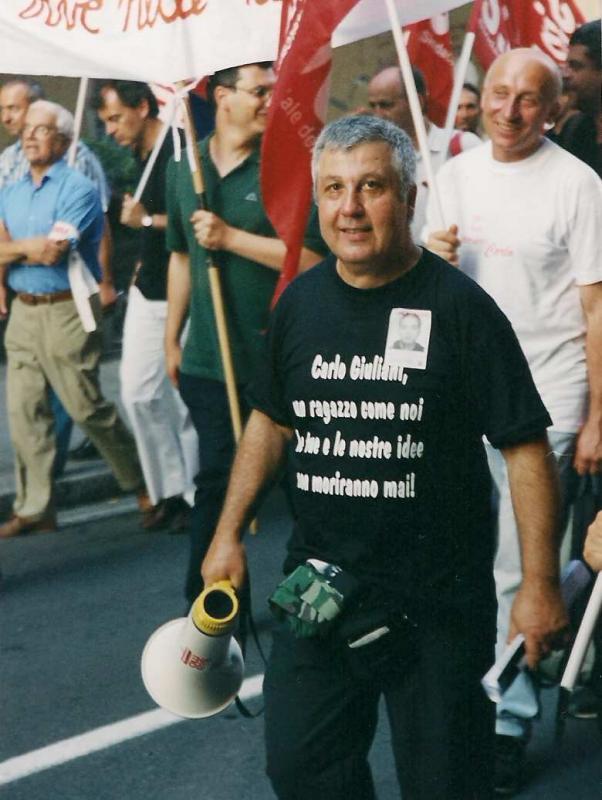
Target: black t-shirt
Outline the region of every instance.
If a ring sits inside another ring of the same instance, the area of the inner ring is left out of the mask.
[[[526,361],[509,322],[493,301],[475,282],[426,250],[413,270],[382,288],[359,290],[340,280],[332,257],[301,276],[285,291],[274,312],[268,334],[265,373],[259,375],[250,393],[251,404],[278,423],[294,429],[289,461],[296,520],[284,571],[312,556],[341,565],[362,580],[380,585],[383,592],[413,608],[464,603],[475,597],[491,599],[493,542],[490,482],[482,440],[484,434],[498,448],[540,436],[551,422],[533,383]],[[393,348],[403,318],[413,316],[422,350]]]
[[[140,267],[136,275],[135,284],[148,300],[165,300],[167,296],[167,270],[169,255],[166,246],[165,230],[161,230],[151,227],[143,227],[140,231],[139,259]],[[173,153],[173,140],[170,132],[168,132],[141,197],[141,202],[149,215],[166,213],[166,175],[167,165]],[[141,175],[151,153],[144,160],[136,159]]]
[[[582,112],[577,112],[567,119],[559,134],[552,130],[548,131],[546,135],[549,139],[577,157],[596,171],[601,176],[600,147],[597,141],[597,130],[596,123],[593,117]]]

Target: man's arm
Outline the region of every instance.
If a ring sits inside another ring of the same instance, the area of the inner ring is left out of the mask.
[[[194,212],[191,217],[191,222],[195,236],[199,244],[209,250],[225,250],[247,259],[254,261],[277,271],[281,271],[283,266],[286,254],[286,246],[282,240],[252,233],[229,225],[222,219],[212,212],[199,210]],[[305,247],[301,251],[299,270],[303,271],[323,260],[323,256]]]
[[[4,265],[0,265],[0,320],[4,320],[8,315],[8,291],[6,281],[7,267]]]
[[[190,259],[188,254],[183,252],[172,252],[169,260],[168,271],[167,294],[168,306],[164,340],[167,375],[174,386],[178,387],[180,365],[182,356],[180,340],[182,330],[188,311],[191,291]]]
[[[120,219],[121,224],[125,225],[134,229],[139,229],[143,227],[142,222],[143,217],[147,216],[148,212],[141,202],[135,201],[131,195],[125,194],[123,198]],[[152,215],[152,227],[157,230],[165,230],[167,226],[167,213],[156,213]]]
[[[580,286],[580,294],[586,320],[586,355],[589,389],[589,406],[587,419],[578,436],[574,464],[575,468],[580,475],[598,473],[602,460],[602,283]]]
[[[228,579],[236,589],[242,585],[246,571],[246,560],[241,538],[252,513],[253,505],[262,489],[267,485],[277,472],[283,460],[287,443],[292,435],[292,431],[279,425],[260,411],[254,410],[251,414],[240,442],[234,463],[222,512],[212,541],[202,565],[201,572],[206,587],[219,580]]]
[[[107,214],[105,212],[103,234],[99,247],[98,259],[101,269],[102,280],[99,284],[99,290],[101,305],[103,309],[107,309],[117,301],[117,293],[115,289],[112,266],[113,252],[113,239],[109,221]]]
[[[53,266],[63,260],[70,244],[66,241],[55,241],[41,236],[12,240],[4,224],[0,219],[0,266],[7,267],[13,263],[21,263],[40,264],[48,266]]]
[[[559,577],[559,557],[560,537],[558,529],[559,496],[558,481],[553,457],[550,453],[547,437],[501,450],[507,465],[513,506],[519,531],[522,567],[522,582],[513,604],[510,623],[509,640],[519,633],[524,634],[527,660],[530,667],[535,667],[541,657],[545,655],[565,628],[568,620],[560,594]]]

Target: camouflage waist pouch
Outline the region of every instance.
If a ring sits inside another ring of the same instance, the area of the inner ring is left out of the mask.
[[[295,636],[302,638],[307,637],[324,636],[338,619],[341,612],[348,604],[350,599],[356,592],[359,585],[357,580],[338,566],[325,563],[314,559],[310,559],[298,567],[280,583],[269,599],[270,608],[278,620],[286,620]]]

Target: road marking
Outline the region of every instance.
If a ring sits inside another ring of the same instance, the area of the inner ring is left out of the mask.
[[[100,727],[83,734],[66,739],[19,756],[8,759],[0,763],[0,785],[8,784],[38,772],[51,768],[129,740],[187,720],[162,709],[155,709],[112,724]],[[257,697],[262,692],[263,674],[248,677],[243,683],[239,696],[244,701]]]

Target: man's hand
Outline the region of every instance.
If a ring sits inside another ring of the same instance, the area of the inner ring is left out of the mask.
[[[228,579],[236,590],[243,585],[246,573],[246,556],[244,546],[238,539],[228,536],[227,538],[216,533],[201,567],[201,573],[205,587],[209,586],[220,580]]]
[[[180,367],[182,359],[182,349],[179,343],[168,343],[166,340],[165,344],[166,372],[169,379],[175,388],[178,388],[179,380]]]
[[[459,259],[458,250],[461,242],[458,236],[458,225],[451,225],[447,231],[435,231],[430,234],[426,246],[427,248],[450,263],[455,266],[459,266]]]
[[[202,210],[197,210],[192,214],[190,219],[194,232],[197,241],[200,245],[209,250],[229,250],[228,245],[231,229],[220,217],[211,212]]]
[[[589,526],[584,546],[584,558],[593,570],[598,571],[602,571],[602,511],[599,511],[593,523]]]
[[[577,438],[574,462],[575,469],[579,475],[594,474],[599,473],[602,462],[602,433],[600,429],[600,424],[590,418],[582,428]]]
[[[508,642],[521,632],[525,638],[525,649],[528,666],[532,669],[536,667],[539,661],[555,647],[563,644],[568,624],[568,618],[559,587],[555,581],[546,581],[530,582],[524,581],[516,596],[512,607]]]
[[[117,302],[118,294],[113,283],[106,281],[101,281],[99,284],[99,294],[102,310],[107,311]]]
[[[142,218],[147,215],[147,212],[143,205],[139,202],[134,200],[132,196],[126,193],[123,198],[120,219],[121,224],[137,230],[142,227]]]
[[[24,248],[27,254],[26,262],[34,264],[41,264],[47,266],[54,266],[63,260],[69,249],[69,240],[60,240],[56,241],[45,237],[33,237],[24,241]]]
[[[0,320],[6,319],[8,315],[8,291],[6,287],[3,282],[0,282]]]

